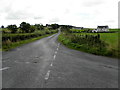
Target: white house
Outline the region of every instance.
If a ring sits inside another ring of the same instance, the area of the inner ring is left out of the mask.
[[[97,29],[91,31],[94,32],[108,32],[109,31],[109,27],[107,26],[98,26]]]

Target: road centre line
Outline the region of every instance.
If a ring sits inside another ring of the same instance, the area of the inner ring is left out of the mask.
[[[53,66],[52,62],[50,66]]]
[[[55,54],[57,54],[57,51],[55,51]]]
[[[58,48],[57,49],[58,51]]]
[[[29,64],[31,62],[26,62],[26,64]]]
[[[45,76],[45,80],[49,79],[50,71],[49,69],[47,73]]]
[[[56,57],[56,55],[54,55],[54,60]]]
[[[1,68],[0,71],[5,70],[11,68],[9,67],[4,67],[6,68]]]

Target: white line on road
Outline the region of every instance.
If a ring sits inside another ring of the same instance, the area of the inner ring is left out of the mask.
[[[17,61],[15,61],[15,63],[20,63]]]
[[[9,67],[4,67],[6,68],[1,68],[0,71],[5,70],[11,68]]]
[[[54,60],[56,57],[56,55],[54,55]]]
[[[45,80],[47,80],[48,79],[50,74],[50,70],[48,70],[47,74],[45,76]]]
[[[57,49],[58,51],[58,48]]]
[[[53,66],[52,62],[50,66]]]
[[[31,62],[26,62],[26,64],[29,64]]]
[[[50,38],[54,36],[54,35],[50,36],[47,38]]]
[[[57,51],[55,51],[55,54],[57,54]]]

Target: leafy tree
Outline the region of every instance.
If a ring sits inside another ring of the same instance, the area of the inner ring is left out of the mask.
[[[20,30],[21,28],[22,32],[29,33],[30,32],[30,28],[31,28],[30,24],[25,22],[22,22],[20,25]]]
[[[44,28],[44,26],[42,25],[40,25],[40,30],[43,30]]]
[[[1,27],[2,28],[4,28],[3,24]]]
[[[30,25],[30,32],[29,30],[30,33],[34,32],[36,28],[34,28],[36,27],[32,25],[31,27]]]
[[[65,31],[67,33],[72,32],[69,30],[73,27],[69,25],[60,25],[61,29],[61,31]]]
[[[50,24],[46,24],[46,27],[50,26]]]
[[[57,24],[51,24],[52,29],[58,29],[59,27],[59,25]]]
[[[37,29],[38,30],[43,30],[44,28],[45,27],[41,24],[42,25],[38,24],[35,24],[35,26]]]
[[[16,33],[17,31],[17,26],[15,25],[8,25],[7,27],[11,32],[12,33]]]

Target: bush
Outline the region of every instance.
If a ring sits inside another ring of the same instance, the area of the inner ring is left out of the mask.
[[[11,32],[12,33],[16,33],[17,31],[17,26],[15,25],[8,25],[7,27]]]

